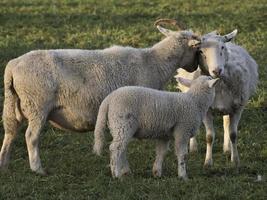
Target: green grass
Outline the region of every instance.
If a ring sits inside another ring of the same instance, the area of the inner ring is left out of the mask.
[[[182,21],[190,28],[201,33],[205,33],[217,29],[224,34],[236,28],[240,31],[235,41],[246,48],[259,64],[260,80],[257,91],[246,108],[242,117],[239,129],[239,141],[238,146],[241,159],[241,167],[238,173],[232,166],[228,158],[222,154],[222,121],[221,117],[216,118],[217,135],[214,152],[214,168],[204,170],[202,166],[204,161],[205,151],[204,130],[198,136],[199,142],[199,152],[189,158],[188,174],[190,179],[187,183],[177,179],[177,162],[173,151],[168,152],[164,165],[164,173],[162,178],[153,178],[151,171],[154,158],[154,143],[146,141],[134,141],[129,145],[128,156],[132,171],[131,175],[120,180],[112,179],[108,165],[109,161],[108,144],[105,148],[105,153],[101,158],[92,154],[92,146],[93,140],[92,133],[81,134],[64,132],[47,126],[42,133],[40,151],[43,165],[51,173],[46,178],[36,175],[30,171],[24,136],[25,126],[20,131],[12,150],[11,161],[9,170],[0,172],[0,199],[138,199],[267,199],[267,79],[267,5],[265,0],[244,0],[206,1],[202,0],[190,1],[158,0],[154,1],[138,0],[129,1],[87,0],[59,0],[55,2],[47,0],[0,0],[0,71],[1,75],[0,108],[2,112],[3,90],[3,74],[5,66],[9,60],[35,49],[66,48],[94,49],[108,47],[113,44],[141,47],[151,46],[163,37],[152,24],[158,18],[174,18]],[[261,182],[255,182],[257,174],[262,175],[265,180]],[[0,140],[2,142],[4,131],[1,123],[0,130]],[[173,81],[167,89],[173,89]]]

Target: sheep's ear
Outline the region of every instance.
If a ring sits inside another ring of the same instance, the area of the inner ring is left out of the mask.
[[[210,35],[219,35],[219,32],[216,30],[213,31],[207,34]]]
[[[236,37],[238,31],[237,30],[236,28],[235,30],[230,33],[223,36],[222,35],[223,39],[223,42],[228,42],[232,40],[232,39]]]
[[[195,48],[201,47],[200,46],[201,42],[197,40],[193,39],[192,39],[188,41],[188,46]]]
[[[216,79],[209,80],[208,82],[209,88],[212,88],[213,87],[218,83],[219,79],[220,78],[216,78]]]
[[[158,30],[163,34],[168,37],[169,36],[171,35],[173,31],[166,29],[158,25],[157,26]]]
[[[181,77],[177,77],[177,79],[179,82],[181,84],[187,87],[190,87],[192,82],[192,80],[183,78]]]

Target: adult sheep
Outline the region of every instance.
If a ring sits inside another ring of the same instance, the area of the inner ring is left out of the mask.
[[[235,44],[230,42],[237,35],[237,30],[233,31],[233,32],[223,36],[219,35],[215,32],[204,35],[201,40],[199,62],[201,68],[192,73],[187,72],[179,69],[177,76],[192,79],[196,78],[202,74],[208,74],[214,77],[220,77],[220,82],[215,86],[216,93],[214,102],[203,121],[206,129],[206,136],[207,148],[205,162],[204,166],[209,166],[213,164],[212,154],[212,150],[215,134],[213,123],[213,117],[212,110],[217,110],[221,112],[223,116],[224,132],[224,140],[223,151],[226,153],[231,151],[231,161],[237,166],[239,166],[239,157],[237,147],[237,131],[242,112],[250,97],[255,92],[258,79],[258,65],[245,49]],[[197,149],[195,137],[190,140],[190,146],[191,150]],[[178,86],[183,92],[187,89],[178,85]]]
[[[193,71],[197,68],[196,57],[196,49],[191,44],[195,44],[197,37],[192,31],[172,31],[164,28],[159,24],[166,23],[176,24],[176,20],[169,20],[165,19],[156,21],[157,29],[167,37],[150,48],[136,49],[138,48],[115,46],[102,50],[38,50],[30,52],[10,61],[6,67],[4,77],[4,84],[5,94],[3,114],[3,119],[5,134],[0,156],[0,168],[6,168],[8,165],[11,145],[17,133],[18,126],[24,118],[28,120],[28,126],[25,137],[28,151],[31,170],[40,174],[45,174],[40,161],[38,144],[41,131],[47,121],[56,127],[63,129],[81,132],[94,130],[97,115],[100,104],[105,97],[114,90],[120,87],[130,85],[135,85],[144,86],[157,89],[162,89],[164,85],[173,75],[178,67],[182,67],[188,71]]]

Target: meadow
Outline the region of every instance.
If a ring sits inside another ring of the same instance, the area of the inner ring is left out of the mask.
[[[239,32],[235,42],[247,49],[257,62],[259,66],[259,82],[257,91],[248,104],[242,116],[239,128],[238,146],[242,165],[238,171],[232,166],[228,156],[222,153],[223,136],[222,117],[218,116],[216,120],[216,136],[214,152],[214,166],[208,170],[203,168],[204,158],[206,149],[205,140],[205,133],[202,127],[198,136],[199,142],[199,153],[190,154],[188,165],[189,181],[185,182],[177,178],[177,163],[172,144],[164,163],[163,178],[153,178],[152,173],[152,166],[155,154],[154,142],[134,140],[128,147],[128,156],[132,173],[120,180],[112,179],[109,167],[109,161],[108,142],[105,147],[104,156],[98,157],[92,153],[93,136],[92,132],[84,133],[73,133],[59,130],[48,125],[42,133],[40,148],[42,164],[49,172],[49,176],[42,177],[31,172],[29,165],[24,135],[26,127],[26,122],[21,129],[13,146],[10,165],[8,171],[0,171],[0,200],[11,199],[93,199],[162,199],[166,200],[181,199],[267,199],[267,11],[267,5],[266,0],[233,0],[216,1],[192,0],[188,1],[176,0],[131,0],[127,1],[115,0],[0,0],[0,114],[2,113],[3,93],[3,76],[5,67],[8,61],[32,50],[41,49],[76,48],[83,49],[100,49],[108,47],[114,44],[137,47],[148,47],[164,38],[153,25],[155,20],[161,18],[172,18],[182,22],[194,31],[203,34],[216,29],[223,34],[231,31],[237,28]],[[170,79],[170,83],[166,86],[166,90],[175,90],[175,81]],[[0,143],[2,143],[4,133],[1,121],[0,126]],[[257,181],[258,174],[263,177],[263,181]]]

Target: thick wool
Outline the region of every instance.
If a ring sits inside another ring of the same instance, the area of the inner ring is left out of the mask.
[[[242,112],[250,97],[255,92],[258,80],[258,65],[245,49],[231,42],[226,42],[224,47],[225,57],[223,68],[223,72],[220,76],[220,80],[215,88],[216,92],[214,103],[213,103],[204,120],[204,124],[206,128],[207,136],[206,135],[207,143],[207,152],[205,161],[205,165],[212,165],[213,162],[212,157],[212,147],[215,135],[213,124],[213,115],[211,110],[217,110],[222,113],[224,122],[224,153],[231,151],[231,159],[238,167],[239,163],[239,158],[237,150],[237,128]],[[205,65],[203,62],[204,59],[208,60],[209,55],[204,53],[206,58],[200,60],[202,72],[200,69],[192,73],[189,73],[181,69],[178,69],[178,75],[185,78],[193,79],[198,77],[204,70],[204,73],[210,72],[211,74],[210,66]],[[212,34],[203,35],[202,45],[205,45],[205,42],[211,42],[219,43],[221,40],[221,36]],[[190,147],[192,151],[197,150],[195,137],[190,140]],[[184,87],[180,87],[178,82],[178,87],[183,91],[188,90]],[[220,53],[216,56],[220,57]]]
[[[7,167],[9,159],[10,147],[15,137],[19,125],[22,119],[26,118],[29,122],[26,134],[26,139],[30,162],[31,169],[39,173],[44,173],[40,162],[38,146],[40,133],[43,126],[48,121],[58,128],[69,130],[82,132],[94,129],[97,115],[100,104],[107,95],[114,90],[120,87],[130,85],[138,85],[158,89],[162,89],[164,85],[172,76],[178,67],[183,67],[189,71],[194,71],[196,68],[195,49],[188,45],[189,41],[194,38],[194,33],[187,31],[181,31],[179,32],[171,32],[172,34],[150,48],[138,49],[130,47],[124,47],[116,46],[102,50],[42,50],[32,51],[28,53],[10,61],[5,70],[4,80],[5,94],[3,117],[5,136],[0,155],[0,168]],[[168,31],[160,27],[162,31]]]
[[[100,154],[103,146],[104,133],[108,124],[113,140],[110,146],[111,156],[111,170],[114,177],[119,177],[130,170],[126,158],[126,147],[131,138],[137,138],[156,139],[159,141],[157,147],[157,158],[154,165],[153,171],[155,175],[160,176],[163,157],[167,150],[168,142],[171,138],[175,138],[176,151],[179,162],[178,172],[181,177],[186,179],[185,163],[185,159],[187,152],[187,146],[190,138],[194,135],[207,111],[213,102],[215,90],[212,86],[209,86],[209,81],[215,83],[216,80],[211,80],[206,76],[200,76],[198,79],[194,80],[188,92],[184,93],[165,92],[147,88],[130,86],[117,89],[105,98],[100,107],[95,130],[95,142],[94,149],[95,153]]]

